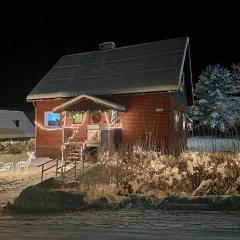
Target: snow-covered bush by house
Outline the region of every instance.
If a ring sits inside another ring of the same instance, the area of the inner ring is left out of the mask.
[[[146,150],[136,147],[131,150],[112,153],[106,152],[101,155],[101,164],[108,168],[111,173],[112,178],[124,194],[127,194],[132,192],[141,193],[147,193],[153,191],[159,191],[164,195],[176,195],[174,196],[191,195],[220,194],[231,194],[239,190],[240,191],[240,153],[211,153],[185,152],[178,156],[168,155],[164,155],[159,152]]]
[[[8,141],[0,142],[0,152],[4,153],[15,154],[21,153],[24,152],[30,152],[35,151],[35,139],[31,139],[27,141]]]

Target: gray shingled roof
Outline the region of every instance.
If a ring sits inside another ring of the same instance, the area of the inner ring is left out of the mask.
[[[23,112],[21,111],[1,110],[0,108],[0,139],[15,138],[34,137],[35,135],[35,129],[33,125]],[[19,122],[19,127],[16,126],[15,121],[18,120]]]
[[[185,37],[148,43],[116,48],[108,50],[103,50],[63,56],[42,79],[30,93],[27,97],[28,102],[39,99],[65,97],[75,97],[81,94],[98,95],[125,94],[134,93],[179,90],[182,71],[188,45],[188,38]]]

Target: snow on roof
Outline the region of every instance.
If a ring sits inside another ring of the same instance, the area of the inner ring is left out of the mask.
[[[190,62],[190,56],[187,52],[189,48],[189,39],[186,37],[178,38],[159,41],[117,48],[63,56],[50,70],[40,82],[36,86],[27,97],[27,101],[33,101],[39,99],[44,99],[64,97],[76,97],[82,94],[100,96],[118,94],[128,94],[148,92],[173,91],[179,91],[181,87],[181,81],[185,59]],[[186,79],[187,94],[190,105],[192,101],[192,82],[191,76]],[[187,72],[191,72],[190,65],[188,65]]]

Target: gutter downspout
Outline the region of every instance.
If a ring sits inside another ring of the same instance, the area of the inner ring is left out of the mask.
[[[36,104],[34,101],[32,102],[34,107],[35,113],[35,123],[34,121],[35,127],[34,125],[35,129],[35,154],[36,156],[37,148],[36,140],[37,138],[37,126],[36,122],[37,120],[37,116],[36,111],[37,113],[36,108]]]

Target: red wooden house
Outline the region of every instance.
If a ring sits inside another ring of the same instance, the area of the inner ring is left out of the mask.
[[[70,142],[77,142],[84,143],[88,146],[102,146],[106,149],[113,149],[121,144],[131,145],[135,144],[154,145],[154,147],[170,150],[178,148],[186,142],[186,121],[185,113],[188,105],[193,103],[189,39],[185,37],[116,48],[114,43],[108,42],[99,45],[98,51],[67,55],[62,57],[50,70],[31,92],[27,97],[27,101],[33,102],[36,110],[36,155],[41,156],[55,157],[60,155],[63,148]]]

